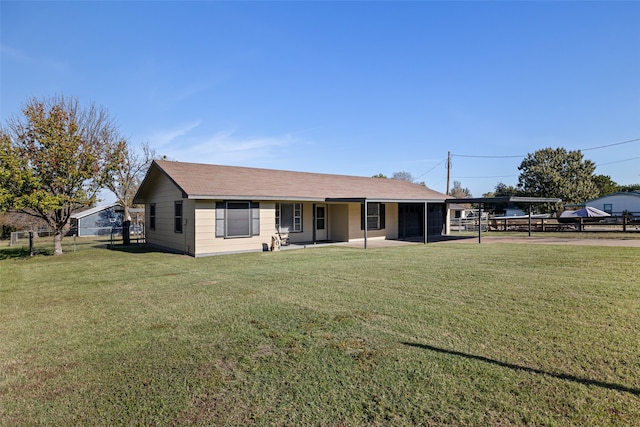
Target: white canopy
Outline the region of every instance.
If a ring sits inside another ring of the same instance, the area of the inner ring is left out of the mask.
[[[599,209],[587,206],[587,207],[578,210],[572,211],[563,211],[559,218],[595,218],[612,216],[608,213],[600,210]]]

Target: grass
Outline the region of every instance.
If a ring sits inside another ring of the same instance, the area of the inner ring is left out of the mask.
[[[88,249],[60,257],[0,258],[0,425],[328,425],[637,425],[640,418],[640,273],[638,248],[496,244],[486,245],[452,244],[410,246],[369,250],[329,247],[274,253],[253,253],[197,259],[155,252]]]

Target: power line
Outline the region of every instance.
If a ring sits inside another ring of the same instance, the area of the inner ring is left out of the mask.
[[[631,158],[622,160],[609,162],[605,163],[599,163],[595,165],[597,166],[602,166],[607,165],[620,163],[628,161],[640,159],[640,157],[635,157]]]
[[[435,169],[447,160],[446,158],[438,163],[432,168],[415,178],[416,179],[417,179],[429,173]]]
[[[579,150],[582,151],[588,151],[598,149],[605,148],[613,146],[621,145],[630,143],[640,141],[640,138],[630,140],[616,143],[614,143],[600,146]]]
[[[521,158],[526,157],[523,155],[514,155],[502,156],[482,155],[467,155],[455,154],[451,154],[451,156],[459,157],[472,158]]]
[[[528,155],[480,155],[458,154],[453,154],[449,152],[448,158],[439,163],[433,168],[426,173],[430,172],[446,160],[448,160],[447,167],[447,195],[449,190],[449,184],[451,168],[451,157],[488,159],[499,159],[524,158]],[[580,152],[606,148],[632,143],[640,141],[640,138],[635,138],[629,140],[608,144],[582,149],[576,150],[569,150],[572,151],[580,151]],[[452,179],[484,179],[507,178],[513,178],[518,176],[516,175],[497,175],[495,176],[475,176],[455,177]],[[640,159],[640,156],[626,159],[604,163],[596,164],[596,167],[625,162]]]
[[[457,179],[475,179],[494,178],[505,178],[518,177],[518,175],[502,175],[498,176],[476,176],[456,177],[453,178]]]
[[[470,158],[492,158],[496,159],[505,158],[523,158],[527,155],[477,155],[455,154],[451,154],[451,156]],[[570,151],[588,151],[622,145],[640,141],[640,138],[636,138],[629,140],[598,146]]]

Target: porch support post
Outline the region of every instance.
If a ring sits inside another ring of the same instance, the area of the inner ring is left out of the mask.
[[[445,213],[444,217],[445,221],[445,228],[444,233],[445,235],[449,235],[451,231],[451,222],[450,207],[448,203],[445,203]]]
[[[478,242],[480,245],[481,241],[481,219],[482,207],[482,203],[478,203],[478,215],[477,213],[478,221]]]
[[[366,199],[364,199],[364,245],[364,249],[367,249],[368,227],[368,208],[367,204],[368,204]]]
[[[312,240],[315,245],[317,237],[316,234],[317,223],[316,210],[316,203],[313,203],[312,208],[312,225],[313,223],[312,232]]]
[[[529,203],[528,216],[528,237],[531,237],[532,225],[532,203]]]
[[[428,204],[426,201],[424,204],[424,219],[423,217],[424,225],[424,236],[423,240],[424,244],[428,244],[428,232],[429,228],[428,217]]]

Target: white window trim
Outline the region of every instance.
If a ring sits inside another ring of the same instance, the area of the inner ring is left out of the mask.
[[[281,227],[282,220],[281,213],[281,205],[292,205],[292,226],[287,230],[280,229],[280,231],[292,233],[296,233],[303,232],[303,203],[276,203],[276,227]]]

